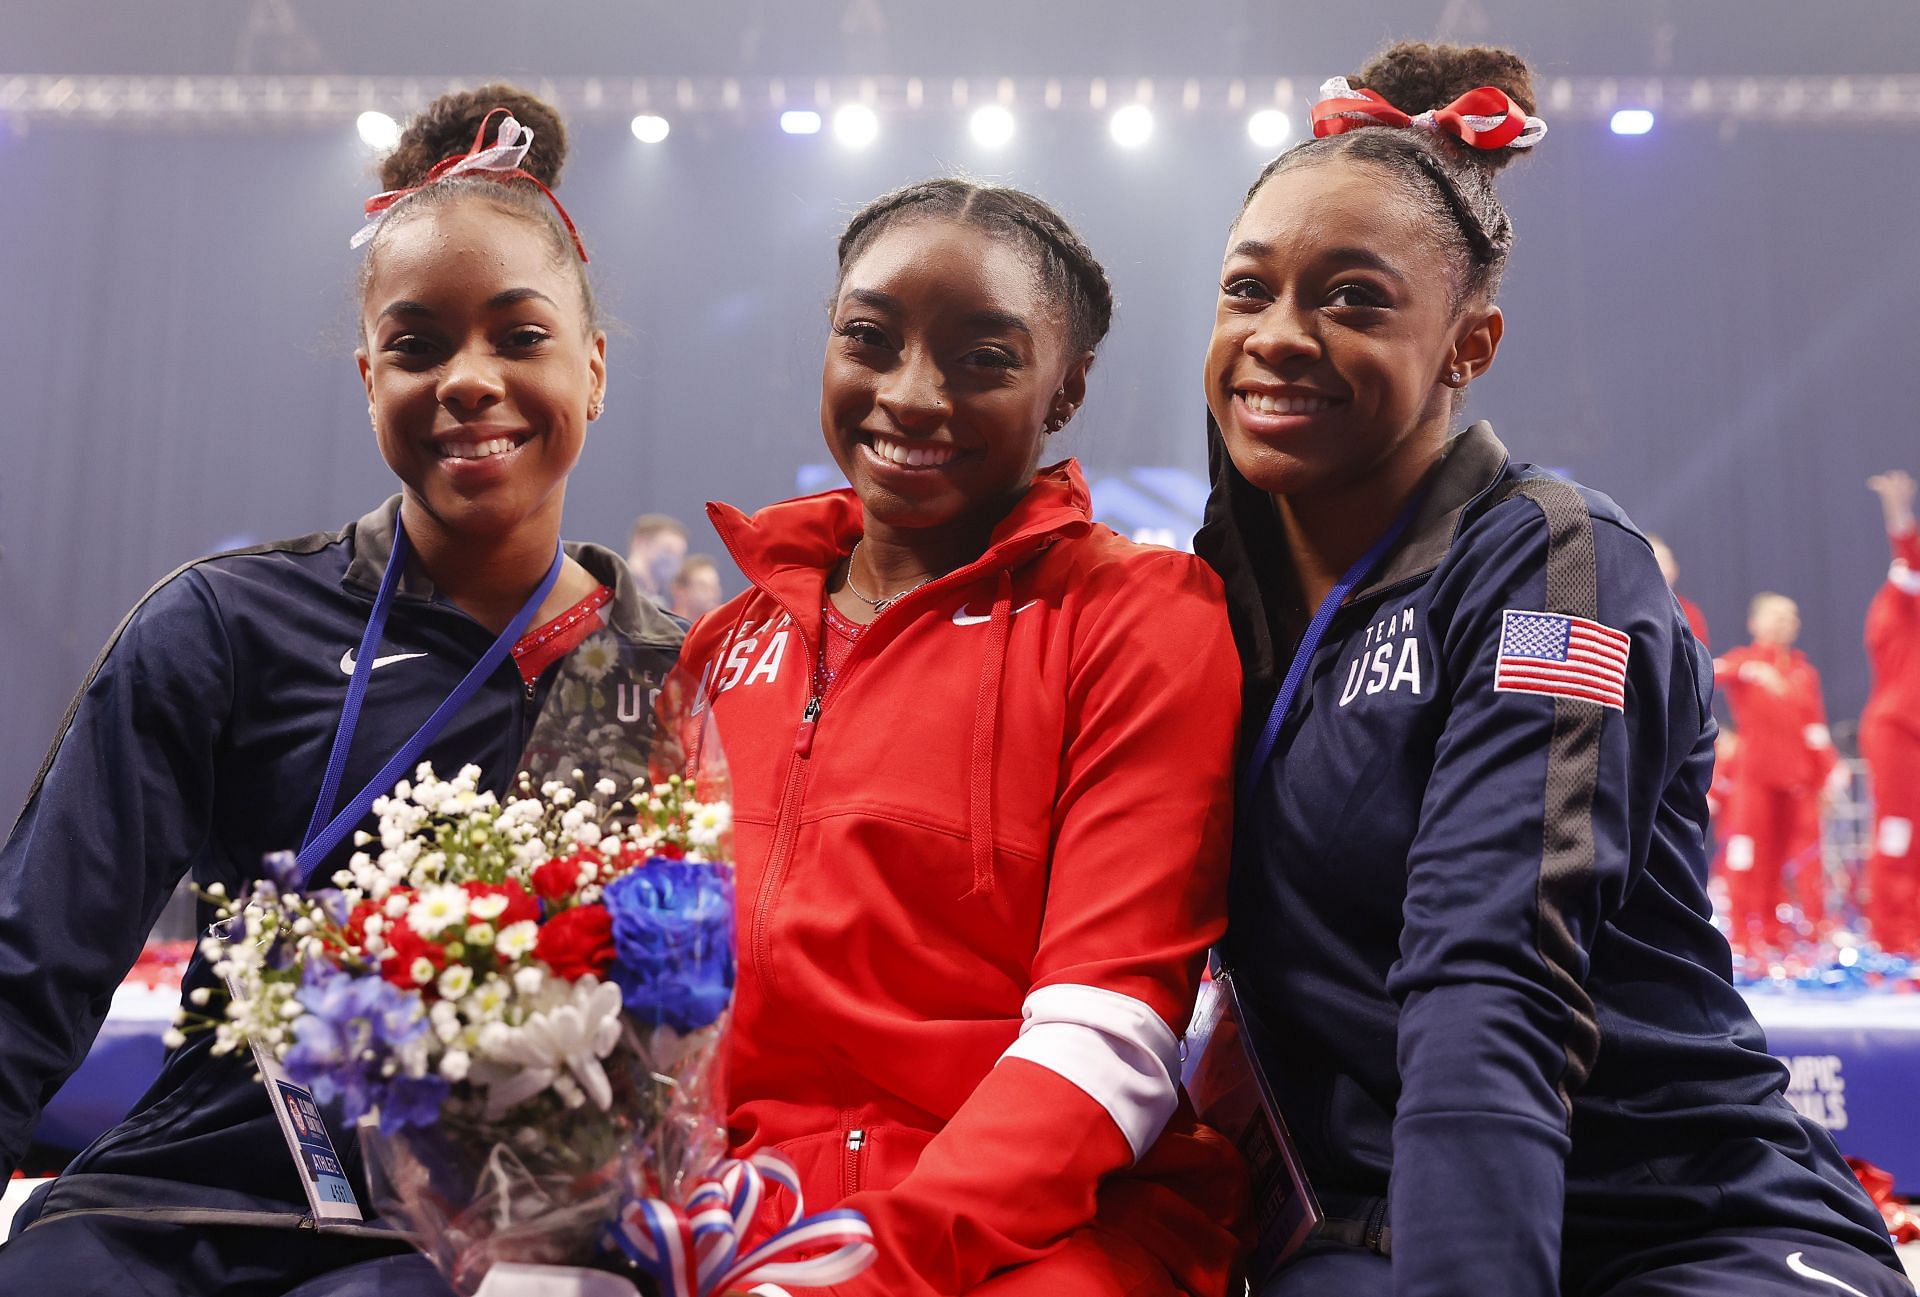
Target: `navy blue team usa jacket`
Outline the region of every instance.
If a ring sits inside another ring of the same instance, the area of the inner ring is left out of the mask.
[[[1395,1291],[1537,1294],[1606,1274],[1663,1241],[1730,1227],[1805,1229],[1897,1266],[1881,1222],[1825,1132],[1784,1101],[1785,1074],[1730,980],[1729,945],[1711,923],[1703,857],[1714,734],[1711,660],[1690,634],[1641,534],[1610,499],[1510,458],[1485,423],[1453,439],[1406,534],[1331,623],[1281,731],[1275,757],[1241,811],[1225,954],[1266,1051],[1266,1069],[1314,1184],[1334,1206],[1377,1199],[1368,1239],[1394,1256]],[[1213,432],[1214,492],[1197,546],[1225,580],[1248,683],[1246,735],[1258,735],[1306,618],[1272,502],[1236,472]]]
[[[0,1174],[19,1162],[43,1105],[84,1057],[121,979],[181,876],[235,890],[259,875],[262,855],[299,846],[327,758],[359,641],[393,543],[398,497],[336,534],[319,534],[201,560],[174,573],[149,592],[114,635],[84,685],[0,857]],[[73,1211],[101,1210],[194,1224],[312,1228],[302,1187],[249,1057],[213,1057],[206,1031],[167,1055],[162,1073],[129,1117],[88,1149],[24,1211],[14,1230]],[[440,597],[416,565],[401,578],[342,782],[342,801],[359,789],[442,701],[495,639],[493,633]],[[508,659],[425,752],[443,775],[475,763],[498,793],[513,775],[557,670],[548,670],[531,690]],[[568,553],[614,592],[607,627],[623,642],[673,658],[684,627],[638,592],[618,556],[594,545],[567,545]],[[336,1128],[335,1143],[367,1211],[356,1139]],[[215,981],[198,955],[184,979],[187,991]],[[318,870],[324,879],[354,850],[349,841]]]

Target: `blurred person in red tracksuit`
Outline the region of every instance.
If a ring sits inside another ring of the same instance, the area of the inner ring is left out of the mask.
[[[1697,604],[1677,590],[1679,570],[1672,548],[1660,537],[1649,532],[1646,538],[1652,550],[1661,573],[1680,606],[1691,631],[1702,647],[1710,647],[1707,623],[1703,613]]]
[[[1920,853],[1914,849],[1914,825],[1920,818],[1920,535],[1915,534],[1915,480],[1902,470],[1869,478],[1868,487],[1879,497],[1893,556],[1887,578],[1870,606],[1865,636],[1874,683],[1860,725],[1861,750],[1869,765],[1875,813],[1874,849],[1868,865],[1868,914],[1873,937],[1884,949],[1920,950]]]
[[[1784,869],[1790,858],[1799,857],[1796,886],[1803,911],[1816,926],[1824,920],[1823,880],[1818,851],[1805,852],[1808,823],[1815,823],[1823,788],[1841,771],[1827,728],[1818,672],[1793,646],[1801,626],[1796,602],[1780,594],[1764,593],[1752,599],[1748,624],[1752,642],[1715,659],[1715,682],[1727,699],[1739,737],[1740,776],[1728,799],[1724,839],[1733,946],[1740,953],[1754,953],[1780,946],[1787,934],[1778,914]]]

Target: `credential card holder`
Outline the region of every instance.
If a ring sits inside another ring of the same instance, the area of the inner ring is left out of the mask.
[[[319,1226],[331,1221],[363,1221],[364,1217],[312,1091],[291,1081],[271,1051],[255,1042],[252,1046],[254,1062],[305,1193],[312,1216]],[[224,938],[230,930],[231,920],[210,926],[208,934]],[[227,981],[229,995],[240,1000],[239,987],[230,977]]]
[[[1230,971],[1219,971],[1201,986],[1193,1019],[1186,1036],[1182,1080],[1200,1119],[1230,1139],[1249,1166],[1257,1239],[1249,1264],[1249,1276],[1256,1289],[1306,1242],[1323,1216],[1256,1055]]]

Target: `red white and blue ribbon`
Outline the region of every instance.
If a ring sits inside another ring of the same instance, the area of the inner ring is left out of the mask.
[[[683,1208],[656,1198],[630,1201],[608,1231],[612,1242],[654,1283],[661,1297],[705,1297],[750,1283],[823,1288],[849,1279],[868,1269],[877,1255],[871,1227],[859,1211],[837,1209],[806,1216],[797,1170],[780,1155],[762,1152],[745,1161],[727,1159],[714,1176],[697,1184]],[[785,1225],[742,1256],[741,1244],[766,1199],[769,1184],[786,1188],[794,1204]]]
[[[1489,85],[1470,90],[1442,108],[1411,116],[1395,107],[1373,90],[1353,90],[1345,77],[1334,77],[1322,84],[1319,101],[1310,108],[1314,133],[1318,138],[1372,125],[1412,128],[1451,135],[1470,147],[1486,150],[1532,148],[1547,133],[1545,121],[1528,115],[1504,92]]]
[[[369,221],[350,239],[350,247],[359,248],[375,235],[390,209],[401,199],[439,181],[465,175],[501,180],[524,180],[536,186],[551,203],[565,227],[583,264],[589,260],[580,236],[564,206],[547,185],[521,167],[535,139],[533,131],[519,123],[505,107],[495,107],[483,118],[468,153],[448,157],[435,164],[419,185],[383,192],[367,199],[363,208]],[[487,130],[497,116],[501,120],[492,146],[485,144]]]

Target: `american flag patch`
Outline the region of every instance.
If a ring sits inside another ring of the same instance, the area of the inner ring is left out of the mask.
[[[1596,703],[1623,711],[1630,636],[1590,619],[1522,610],[1504,609],[1495,683],[1496,691],[1532,693]]]

